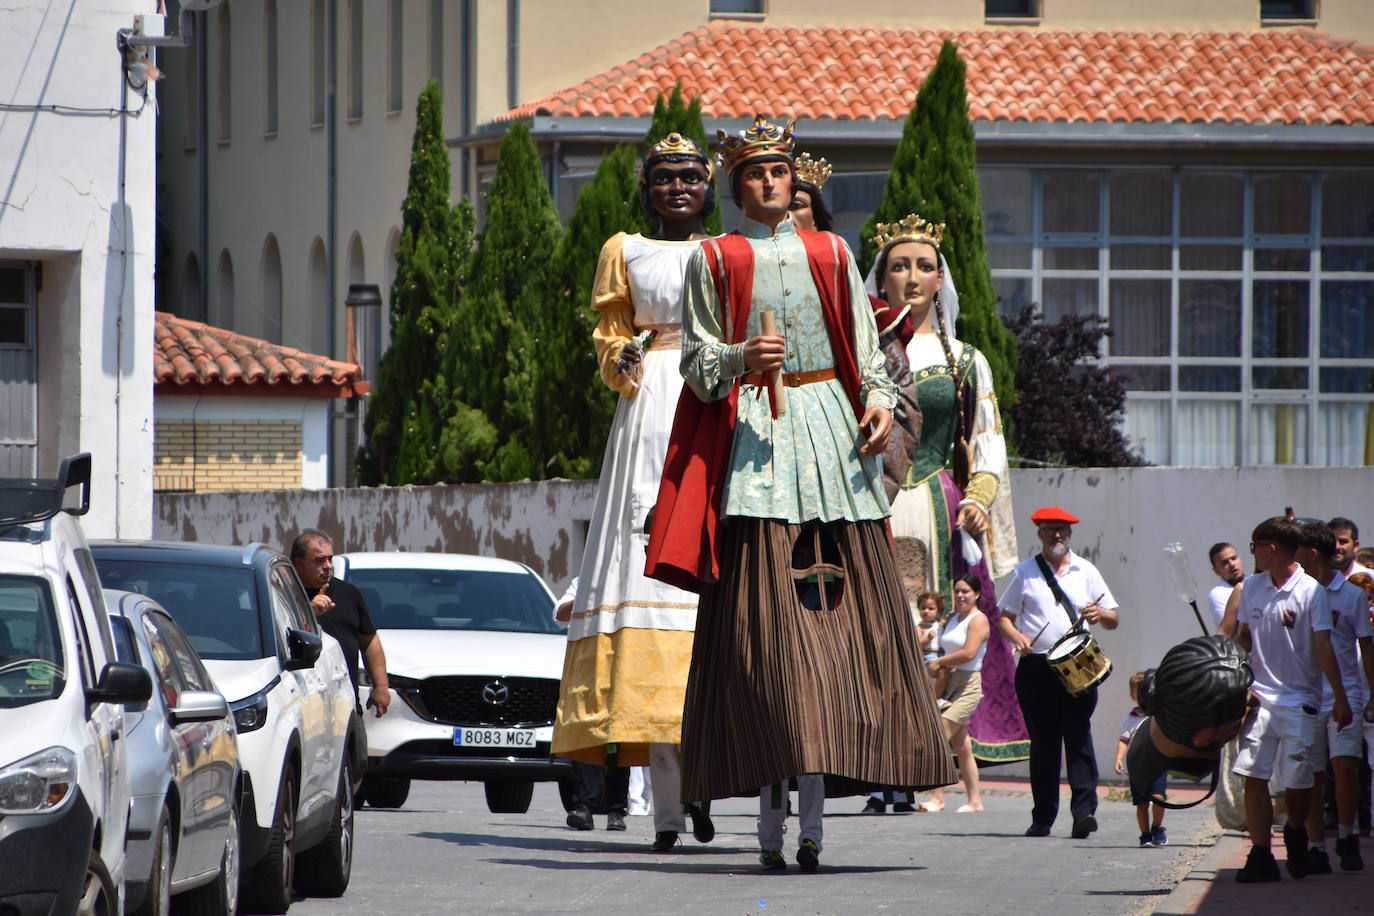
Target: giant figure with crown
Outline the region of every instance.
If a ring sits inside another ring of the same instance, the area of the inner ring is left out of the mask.
[[[853,794],[875,785],[930,787],[951,783],[954,775],[915,637],[888,530],[889,505],[875,460],[889,437],[896,391],[887,374],[863,280],[846,243],[833,233],[797,230],[788,217],[795,177],[792,123],[780,128],[761,117],[738,137],[720,133],[718,159],[744,217],[739,230],[704,242],[686,261],[681,368],[684,381],[666,457],[649,541],[647,575],[700,594],[683,718],[683,795],[688,798],[716,798],[759,791],[761,864],[767,869],[786,869],[782,840],[788,784],[798,784],[801,827],[796,859],[803,870],[816,870],[822,845],[821,818],[825,794]]]

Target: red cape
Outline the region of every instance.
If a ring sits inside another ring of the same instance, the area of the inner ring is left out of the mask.
[[[683,387],[673,425],[651,529],[645,575],[693,592],[719,579],[719,551],[722,504],[736,424],[740,382],[737,378],[727,398],[703,403],[687,385]],[[847,248],[831,233],[798,230],[806,251],[832,345],[837,373],[849,396],[857,419],[864,415],[854,338]],[[702,250],[715,285],[728,344],[745,341],[751,308],[754,255],[749,240],[737,231],[703,244]]]

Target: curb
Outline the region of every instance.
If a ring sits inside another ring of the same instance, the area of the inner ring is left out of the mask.
[[[1236,832],[1215,828],[1210,834],[1213,840],[1212,848],[1205,852],[1173,890],[1153,912],[1157,916],[1183,916],[1196,911],[1197,905],[1217,878],[1223,865],[1244,846],[1246,841],[1244,835]],[[1204,833],[1196,837],[1195,842],[1206,843],[1209,834]]]

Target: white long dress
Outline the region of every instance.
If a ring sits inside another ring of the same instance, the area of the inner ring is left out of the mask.
[[[646,518],[655,503],[675,411],[683,383],[679,370],[682,284],[687,259],[700,243],[660,241],[621,233],[606,242],[599,262],[592,304],[603,314],[595,337],[604,382],[622,393],[609,435],[572,612],[553,750],[555,754],[594,763],[604,762],[608,744],[615,744],[620,765],[648,765],[649,745],[680,742],[682,710],[697,610],[697,596],[644,576],[647,543]],[[645,354],[637,387],[613,369],[624,342],[649,327],[660,333]]]

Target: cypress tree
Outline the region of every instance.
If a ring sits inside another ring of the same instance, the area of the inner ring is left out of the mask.
[[[577,479],[597,476],[618,396],[602,382],[591,337],[601,315],[589,304],[599,253],[606,240],[620,231],[637,232],[640,222],[636,150],[629,145],[617,147],[603,159],[593,179],[580,192],[564,234],[554,253],[550,270],[551,307],[549,315],[549,338],[562,344],[550,349],[546,384],[540,389],[544,416],[562,416],[560,421],[548,425],[548,447],[558,460],[552,470],[559,476]]]
[[[675,85],[673,91],[666,99],[661,92],[657,98],[651,123],[639,150],[639,158],[641,162],[652,146],[669,133],[676,132],[693,141],[708,156],[712,155],[701,117],[701,98],[693,98],[690,103],[684,101],[680,85]],[[721,233],[721,209],[718,205],[715,210],[705,221],[705,231],[712,236]],[[651,236],[658,228],[641,212],[637,212],[639,231]]]
[[[445,390],[435,390],[434,381],[442,385],[447,342],[456,316],[457,299],[469,272],[473,238],[473,213],[465,200],[456,207],[449,205],[451,182],[449,158],[443,142],[442,101],[439,85],[431,80],[419,94],[407,192],[402,204],[403,228],[397,252],[397,271],[392,285],[390,317],[391,343],[381,362],[375,386],[369,398],[362,445],[356,458],[357,477],[362,485],[429,483],[438,479],[434,459],[438,444],[438,417],[450,409]]]
[[[860,261],[865,273],[878,253],[873,242],[876,222],[891,223],[914,211],[932,222],[947,224],[942,250],[959,294],[960,313],[955,330],[959,338],[980,350],[989,362],[1007,436],[1011,441],[1017,358],[1016,340],[997,315],[997,300],[987,262],[973,130],[968,111],[965,66],[954,44],[945,40],[935,66],[921,87],[908,117],[878,209],[862,229]]]
[[[496,482],[545,477],[544,420],[536,414],[537,391],[544,382],[543,366],[550,342],[546,327],[549,260],[562,232],[527,122],[518,122],[507,132],[500,149],[497,170],[487,196],[488,218],[476,259],[470,292],[462,297],[458,318],[458,345],[448,347],[450,393],[484,417],[494,429],[496,448],[484,457],[470,437],[471,425],[481,418],[457,409],[445,418],[440,448],[461,456],[461,466],[478,469],[480,477]]]

